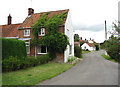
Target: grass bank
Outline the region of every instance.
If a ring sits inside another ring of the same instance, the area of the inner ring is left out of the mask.
[[[119,63],[117,61],[111,58],[111,57],[104,54],[102,54],[102,58],[103,56],[104,58],[113,62]]]
[[[90,53],[92,51],[88,51],[82,50],[82,54]]]
[[[54,77],[62,73],[63,72],[67,71],[69,69],[74,65],[70,64],[67,64],[69,63],[63,64],[55,63],[49,62],[51,63],[41,65],[34,67],[29,68],[24,70],[20,70],[11,72],[8,72],[2,73],[2,84],[4,85],[34,85],[39,83],[44,80],[53,78]],[[27,86],[23,86],[25,87]]]

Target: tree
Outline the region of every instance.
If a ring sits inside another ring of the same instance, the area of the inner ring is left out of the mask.
[[[104,47],[105,47],[108,54],[111,58],[116,60],[116,61],[120,62],[120,56],[119,52],[120,42],[119,44],[120,37],[118,37],[120,31],[117,25],[117,23],[116,25],[113,21],[113,28],[111,32],[110,33],[112,34],[110,38],[108,39],[110,40],[104,41]],[[117,36],[116,37],[116,35],[117,35]]]
[[[80,46],[81,46],[86,42],[80,42]]]
[[[75,56],[79,58],[82,57],[82,48],[76,45],[74,47],[74,52]]]
[[[79,35],[78,34],[74,34],[74,41],[79,41]]]
[[[99,50],[99,46],[96,42],[95,44],[96,50]]]

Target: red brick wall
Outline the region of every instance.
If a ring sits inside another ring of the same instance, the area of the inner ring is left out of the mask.
[[[58,28],[60,29],[57,31],[64,33],[64,26],[62,26]]]
[[[19,38],[31,38],[31,42],[33,38],[32,32],[32,29],[30,29],[30,36],[24,36],[24,30],[26,29],[20,29],[19,32]],[[30,47],[30,52],[29,56],[35,56],[35,47],[33,46]],[[64,52],[60,54],[57,53],[57,55],[56,53],[57,59],[61,59],[64,60]],[[64,33],[64,26],[60,26],[58,31]],[[39,36],[39,38],[42,38],[44,36]],[[45,30],[45,35],[47,32],[45,28]]]
[[[30,56],[35,56],[35,48],[36,47],[32,46],[30,48]]]
[[[56,58],[59,59],[64,59],[64,52],[62,53],[56,53]]]
[[[24,31],[25,29],[20,29],[19,32],[19,38],[29,38],[33,39],[33,35],[32,34],[31,29],[28,29],[29,30],[30,30],[30,36],[24,36]],[[27,30],[27,29],[26,29],[26,30]]]

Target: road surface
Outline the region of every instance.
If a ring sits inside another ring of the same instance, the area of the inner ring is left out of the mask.
[[[59,75],[58,76],[48,80],[44,81],[37,85],[118,85],[118,64],[104,59],[104,58],[100,55],[104,53],[104,50],[99,50],[101,51],[97,51],[89,53],[84,55],[83,60],[82,60],[79,62],[77,64],[67,71]]]

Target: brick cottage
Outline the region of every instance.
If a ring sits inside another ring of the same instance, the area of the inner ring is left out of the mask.
[[[47,13],[47,12],[38,13],[34,13],[34,9],[30,8],[28,8],[28,15],[24,21],[22,22],[24,23],[16,24],[12,24],[12,17],[9,13],[8,20],[8,24],[6,25],[2,25],[2,37],[13,39],[16,39],[25,41],[26,45],[27,51],[28,56],[42,55],[47,54],[48,48],[44,46],[40,46],[36,47],[30,46],[30,44],[34,37],[33,37],[32,33],[32,29],[31,29],[32,27],[39,18],[40,20],[41,15],[43,15]],[[74,56],[74,41],[73,28],[70,15],[69,9],[65,9],[67,10],[50,11],[48,15],[48,17],[52,17],[56,14],[60,14],[64,12],[66,12],[67,17],[63,19],[65,20],[64,21],[62,25],[59,25],[59,32],[66,33],[64,34],[68,36],[70,45],[68,45],[66,50],[62,53],[61,54],[57,53],[57,58],[55,59],[58,59],[60,61],[66,62],[68,61],[68,57],[70,56]],[[46,31],[45,27],[42,27],[39,33],[38,32],[38,37],[41,38],[48,32]]]

